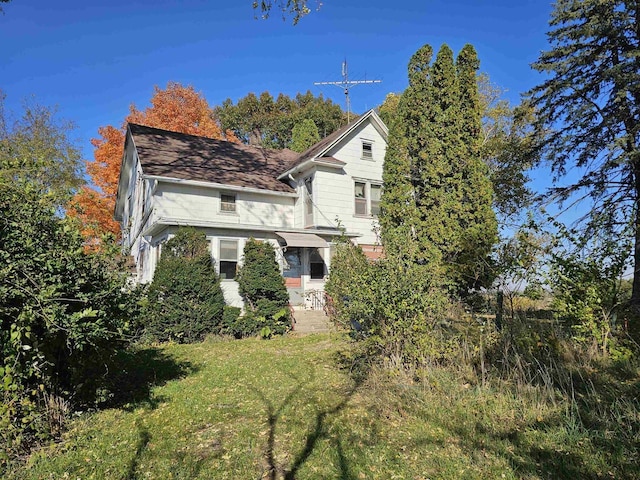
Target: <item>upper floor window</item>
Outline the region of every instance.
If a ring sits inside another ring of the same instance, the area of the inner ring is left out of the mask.
[[[305,214],[310,218],[313,214],[313,177],[309,177],[304,180],[304,194]]]
[[[370,196],[371,200],[370,211],[371,215],[378,216],[380,212],[380,203],[382,190],[382,186],[378,184],[370,184]]]
[[[366,183],[360,182],[355,182],[355,215],[366,215],[367,213]]]
[[[221,212],[236,212],[236,195],[228,193],[221,193]]]
[[[362,158],[367,159],[372,159],[373,157],[373,146],[372,142],[364,141],[362,141]]]
[[[380,209],[380,204],[382,189],[382,185],[378,183],[374,183],[367,181],[356,181],[354,186],[355,206],[355,215],[360,216],[372,215],[375,216],[379,215]]]

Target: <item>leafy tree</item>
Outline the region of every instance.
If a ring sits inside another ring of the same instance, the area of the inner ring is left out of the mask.
[[[301,18],[312,12],[308,5],[311,3],[307,0],[262,0],[260,1],[254,1],[252,4],[253,9],[260,12],[261,18],[268,19],[274,6],[281,12],[283,20],[291,16],[293,25],[297,24]],[[318,2],[318,10],[321,4],[322,3]],[[2,0],[6,2],[10,0]]]
[[[244,334],[254,334],[260,331],[262,336],[267,337],[273,334],[281,334],[286,332],[290,325],[290,320],[288,307],[289,298],[284,281],[275,258],[274,249],[270,243],[249,239],[245,245],[243,255],[243,264],[238,273],[237,278],[240,292],[245,302],[245,317],[241,317],[238,321],[252,324],[252,329],[245,329]]]
[[[463,292],[467,288],[489,283],[487,261],[491,249],[497,238],[497,224],[491,208],[492,193],[487,170],[480,156],[481,113],[475,77],[478,63],[473,47],[465,45],[455,64],[452,51],[444,44],[431,66],[432,48],[426,45],[415,53],[409,64],[409,86],[399,99],[397,117],[392,126],[383,173],[385,187],[382,198],[382,213],[380,220],[385,251],[392,255],[400,255],[408,261],[422,264],[443,261],[449,276]]]
[[[285,148],[290,147],[292,139],[292,131],[295,125],[302,123],[306,119],[311,119],[316,126],[321,137],[327,136],[345,123],[345,116],[340,106],[334,103],[329,99],[325,100],[322,95],[315,97],[309,90],[305,94],[299,93],[293,99],[284,94],[279,94],[275,101],[271,94],[265,91],[258,97],[253,92],[238,100],[235,106],[231,99],[226,99],[215,111],[224,129],[230,130],[244,143],[255,145],[261,145],[268,148]]]
[[[331,261],[331,267],[329,277],[326,283],[325,288],[326,293],[331,297],[338,317],[330,319],[348,328],[351,320],[348,315],[348,307],[351,298],[357,296],[360,287],[359,283],[363,272],[369,267],[369,262],[361,247],[353,244],[347,237],[342,236],[335,239],[335,252]]]
[[[290,149],[297,152],[303,152],[321,140],[315,123],[310,119],[306,119],[301,123],[299,123],[294,126],[292,132],[292,139]]]
[[[374,263],[368,262],[361,249],[347,240],[337,242],[326,291],[332,296],[337,313],[335,320],[344,325],[354,327],[356,339],[361,340],[367,354],[375,357],[382,356],[397,365],[417,366],[423,364],[426,359],[435,360],[441,359],[448,343],[448,332],[444,325],[448,302],[441,275],[442,271],[433,265],[407,264],[401,258],[388,256]]]
[[[66,415],[65,405],[72,407],[92,404],[105,398],[109,366],[116,349],[123,346],[132,312],[127,306],[133,304],[131,295],[124,292],[126,277],[113,272],[107,259],[101,255],[84,253],[81,234],[68,218],[61,218],[56,207],[49,202],[47,187],[27,179],[21,179],[0,189],[0,379],[0,440],[5,448],[0,453],[0,465],[11,455],[24,452],[33,442],[48,437]]]
[[[82,157],[79,148],[68,138],[75,127],[70,123],[56,118],[56,109],[29,103],[25,103],[23,112],[19,119],[13,120],[6,116],[4,109],[4,96],[0,90],[0,187],[5,188],[12,184],[27,182],[40,189],[45,196],[57,207],[63,206],[73,191],[83,183],[80,171]]]
[[[224,300],[219,280],[213,265],[206,236],[192,227],[179,228],[174,237],[163,245],[161,258],[156,268],[153,281],[149,287],[147,321],[144,334],[151,340],[162,342],[171,340],[183,343],[190,343],[202,340],[207,334],[220,333],[222,326]]]
[[[378,109],[378,113],[380,117],[388,128],[391,129],[393,123],[396,117],[401,94],[389,93],[385,98],[384,102],[380,106]]]
[[[549,161],[556,183],[571,169],[578,177],[566,186],[559,186],[549,190],[549,197],[559,201],[589,199],[588,213],[582,220],[584,237],[616,238],[623,245],[629,237],[633,239],[634,276],[631,303],[636,310],[640,311],[640,60],[638,53],[640,13],[637,2],[622,0],[563,0],[556,3],[550,21],[551,31],[547,34],[552,48],[541,54],[533,68],[546,74],[549,78],[529,92],[530,101],[538,114],[537,129],[547,134],[542,145],[542,154]]]
[[[119,224],[113,220],[118,181],[123,154],[126,123],[132,122],[194,135],[233,141],[238,141],[231,132],[223,134],[205,98],[191,86],[184,86],[176,82],[169,82],[164,90],[156,86],[151,101],[151,106],[141,111],[135,105],[131,105],[130,111],[121,128],[106,126],[99,129],[100,138],[92,139],[94,150],[94,160],[87,163],[87,170],[93,185],[83,187],[73,199],[69,206],[69,214],[81,221],[85,238],[97,243],[102,234],[111,233],[119,237],[120,229]]]
[[[483,115],[481,139],[481,156],[487,165],[494,192],[493,204],[499,220],[504,224],[515,224],[520,220],[514,221],[520,212],[524,211],[533,202],[533,194],[527,186],[529,178],[526,172],[532,167],[535,159],[535,149],[538,144],[539,135],[533,127],[535,113],[531,106],[526,102],[514,107],[508,101],[501,98],[504,90],[492,84],[487,74],[479,74],[478,79],[478,87]]]

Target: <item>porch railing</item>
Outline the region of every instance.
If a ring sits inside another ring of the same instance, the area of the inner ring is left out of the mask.
[[[305,302],[305,307],[312,310],[323,310],[325,305],[325,294],[323,290],[308,290],[304,292]]]

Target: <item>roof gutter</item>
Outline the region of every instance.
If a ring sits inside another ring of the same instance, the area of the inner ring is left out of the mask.
[[[214,222],[203,220],[187,219],[167,217],[160,217],[153,222],[153,224],[146,228],[142,235],[144,236],[158,233],[168,226],[188,226],[204,228],[211,228],[229,230],[249,231],[271,233],[281,232],[288,233],[299,233],[314,234],[320,236],[327,236],[336,237],[342,235],[349,237],[358,237],[363,234],[352,232],[346,232],[336,229],[323,229],[285,228],[270,226],[254,225],[232,224],[220,222]]]
[[[161,182],[208,188],[220,189],[228,191],[236,191],[261,194],[266,195],[282,197],[297,198],[298,194],[294,192],[282,192],[270,190],[247,187],[236,186],[232,185],[212,182],[201,181],[181,179],[163,176],[142,174],[142,179],[156,180]]]

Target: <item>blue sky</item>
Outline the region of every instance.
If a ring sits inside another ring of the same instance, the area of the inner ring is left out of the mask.
[[[337,86],[314,87],[314,82],[341,80],[341,62],[347,58],[351,79],[382,79],[382,84],[356,86],[351,93],[353,111],[362,112],[381,103],[388,92],[400,92],[407,86],[406,65],[411,55],[426,42],[437,48],[445,42],[457,53],[466,42],[476,46],[483,70],[493,82],[508,90],[505,96],[515,104],[522,93],[543,79],[529,67],[541,51],[548,48],[545,35],[552,6],[548,1],[478,0],[430,0],[395,2],[372,0],[324,0],[321,9],[302,19],[297,26],[282,21],[276,11],[269,20],[255,20],[250,0],[221,1],[211,0],[140,0],[99,2],[75,1],[11,0],[0,17],[0,87],[7,96],[6,109],[19,113],[23,99],[33,96],[39,104],[57,105],[61,116],[76,123],[78,139],[88,160],[93,156],[89,138],[96,137],[98,126],[121,123],[131,103],[146,107],[156,84],[163,87],[171,80],[195,86],[213,106],[230,97],[235,101],[249,92],[294,93],[307,90],[330,97],[344,107],[344,94]]]

